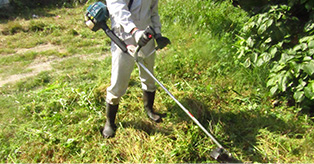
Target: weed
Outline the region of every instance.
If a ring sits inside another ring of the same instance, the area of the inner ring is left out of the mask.
[[[16,22],[10,22],[3,31],[0,32],[5,35],[14,34],[19,32],[23,32],[24,30],[21,24],[20,24]]]

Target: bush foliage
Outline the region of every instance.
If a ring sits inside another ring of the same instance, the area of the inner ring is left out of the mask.
[[[277,1],[265,4],[258,14],[253,14],[250,20],[242,28],[236,44],[237,48],[238,48],[236,62],[246,67],[264,69],[270,72],[267,81],[267,86],[273,95],[283,95],[295,100],[295,102],[300,103],[313,104],[314,96],[314,62],[313,58],[314,46],[314,39],[313,35],[314,31],[314,19],[313,15],[314,11],[314,5],[313,1],[307,0],[292,0],[288,1]]]

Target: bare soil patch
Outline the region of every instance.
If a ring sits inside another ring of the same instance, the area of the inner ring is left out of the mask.
[[[11,75],[5,78],[0,80],[0,87],[8,83],[13,83],[23,79],[38,75],[41,72],[45,71],[49,71],[53,69],[51,65],[51,64],[56,62],[60,62],[66,59],[77,57],[79,57],[83,60],[94,58],[90,55],[73,55],[75,56],[66,57],[62,58],[56,57],[49,56],[51,57],[44,57],[35,59],[26,69],[30,69],[31,71],[32,72]],[[44,45],[39,45],[35,47],[31,48],[25,48],[19,49],[18,48],[17,53],[24,53],[28,51],[39,52],[50,50],[56,50],[60,52],[64,52],[65,51],[62,47],[50,44],[46,44]],[[100,60],[104,59],[107,55],[102,55],[99,57],[94,59],[99,60]]]

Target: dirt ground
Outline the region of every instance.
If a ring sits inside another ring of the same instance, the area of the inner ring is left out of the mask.
[[[73,56],[60,58],[58,57],[51,57],[53,56],[48,57],[35,59],[26,69],[30,69],[32,71],[27,73],[14,74],[0,79],[0,87],[1,87],[8,83],[13,83],[26,78],[30,77],[35,76],[41,72],[44,71],[48,71],[53,69],[51,65],[51,64],[56,62],[60,62],[66,59],[77,57],[79,57],[84,60],[93,58],[95,58],[91,56],[79,55],[75,55]],[[60,52],[64,52],[66,50],[61,47],[54,45],[50,44],[46,44],[44,45],[39,45],[35,47],[31,48],[26,48],[20,49],[15,53],[25,53],[29,51],[36,52],[41,52],[49,50],[56,50]],[[94,59],[97,60],[102,60],[107,55],[102,55],[99,57]],[[15,54],[11,54],[9,55],[13,55]]]

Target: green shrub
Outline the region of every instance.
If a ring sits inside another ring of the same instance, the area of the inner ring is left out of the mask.
[[[270,71],[269,80],[268,78],[267,86],[272,88],[270,90],[272,94],[276,93],[289,92],[293,93],[293,97],[297,102],[301,102],[305,97],[310,100],[314,100],[314,75],[313,77],[314,69],[314,62],[313,58],[314,50],[314,36],[307,36],[300,39],[300,43],[294,47],[289,49],[283,50],[280,60],[274,62],[274,65]]]
[[[249,67],[252,65],[256,66],[260,66],[268,62],[273,59],[278,59],[280,55],[280,50],[282,50],[284,46],[290,46],[285,43],[289,43],[291,39],[291,33],[296,30],[293,25],[296,25],[296,20],[290,17],[288,11],[290,8],[287,6],[274,6],[266,13],[259,14],[253,17],[246,23],[242,29],[238,42],[236,44],[238,47],[238,59],[242,60],[245,67]]]
[[[314,64],[313,55],[314,37],[312,36],[314,28],[313,21],[309,21],[306,26],[300,26],[300,21],[295,17],[291,16],[290,7],[286,5],[277,5],[272,7],[267,12],[255,15],[246,24],[243,28],[236,44],[238,48],[236,60],[242,65],[246,67],[257,67],[261,69],[268,65],[269,70],[269,75],[267,81],[267,86],[269,87],[272,94],[280,95],[284,95],[289,98],[293,98],[296,102],[300,103],[304,100],[308,100],[312,101],[314,98],[314,87],[313,82]]]

